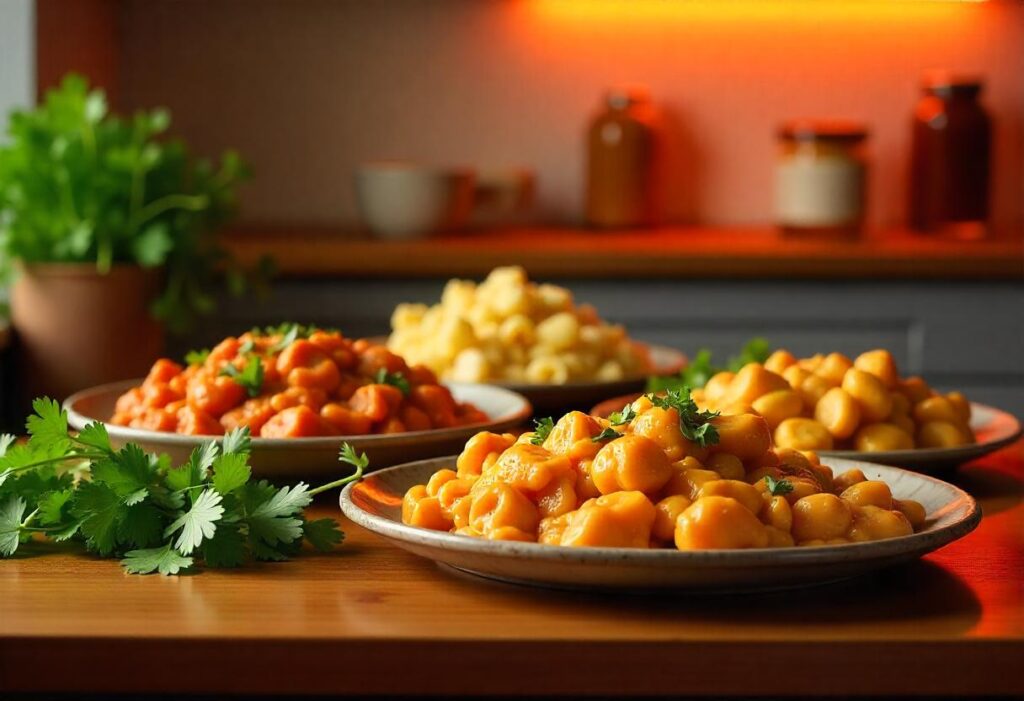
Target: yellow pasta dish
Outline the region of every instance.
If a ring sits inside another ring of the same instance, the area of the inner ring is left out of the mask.
[[[908,535],[925,523],[925,510],[917,501],[896,499],[885,482],[867,479],[859,469],[836,476],[811,452],[772,447],[770,430],[764,418],[754,414],[726,415],[700,410],[687,390],[671,390],[665,395],[647,394],[605,419],[572,411],[556,422],[540,421],[536,431],[519,436],[481,432],[473,437],[451,467],[435,472],[426,484],[414,486],[403,496],[402,517],[405,524],[479,538],[535,542],[549,545],[641,548],[666,547],[687,550],[813,546],[868,541]]]
[[[871,350],[851,359],[839,352],[798,359],[786,350],[776,350],[761,363],[750,362],[737,372],[722,371],[712,376],[702,390],[694,391],[698,402],[707,408],[725,413],[755,412],[766,420],[777,446],[805,450],[850,449],[865,452],[904,450],[919,448],[948,448],[976,442],[970,424],[971,405],[961,392],[939,393],[932,389],[919,377],[901,377],[892,354],[885,350]]]
[[[592,306],[575,304],[570,290],[553,285],[531,283],[522,267],[495,268],[482,283],[453,279],[446,284],[439,305],[401,304],[394,310],[388,348],[413,363],[427,366],[443,379],[470,382],[509,382],[558,385],[583,381],[615,381],[649,374],[653,369],[646,346],[631,340],[621,326],[604,323]]]

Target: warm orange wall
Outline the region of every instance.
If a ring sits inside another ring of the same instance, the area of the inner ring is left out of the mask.
[[[989,79],[985,98],[997,122],[995,218],[1005,229],[1021,230],[1024,205],[1024,4],[1013,2],[967,3],[920,0],[625,0],[302,0],[125,0],[122,13],[122,90],[127,105],[167,104],[175,111],[176,127],[207,151],[237,145],[254,163],[258,176],[247,192],[246,217],[253,220],[352,222],[351,171],[360,160],[387,157],[470,163],[483,167],[528,165],[539,171],[542,217],[573,220],[580,203],[583,125],[606,84],[616,81],[645,82],[673,118],[675,216],[715,224],[761,223],[770,219],[775,124],[792,116],[827,115],[864,119],[873,127],[872,219],[877,225],[898,225],[902,217],[909,116],[922,70],[937,66],[981,72]]]
[[[41,95],[48,89],[60,83],[61,79],[70,69],[89,76],[93,83],[105,89],[112,103],[116,105],[119,96],[118,73],[118,52],[119,48],[118,25],[118,6],[116,0],[36,0],[36,76],[37,94]]]

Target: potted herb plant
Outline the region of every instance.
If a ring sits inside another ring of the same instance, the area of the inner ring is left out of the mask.
[[[162,351],[164,328],[182,330],[196,314],[210,311],[214,305],[213,286],[225,279],[235,288],[245,285],[245,278],[218,243],[217,228],[235,211],[235,188],[247,169],[237,154],[227,151],[216,168],[206,160],[193,158],[183,141],[162,138],[171,122],[167,110],[141,111],[126,119],[110,114],[103,91],[91,89],[83,78],[71,74],[34,109],[10,114],[7,139],[0,141],[0,277],[11,284],[10,311],[24,363],[18,375],[30,394],[53,393],[63,396],[84,386],[140,375]]]

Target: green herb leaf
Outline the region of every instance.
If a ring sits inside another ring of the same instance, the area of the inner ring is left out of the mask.
[[[263,363],[257,355],[250,355],[243,369],[239,371],[234,365],[228,364],[222,368],[220,375],[230,377],[239,385],[245,389],[250,397],[257,397],[261,393],[264,377]]]
[[[592,442],[601,442],[618,438],[623,435],[610,427],[608,427],[592,438]]]
[[[162,534],[163,519],[159,510],[149,504],[140,503],[126,508],[118,530],[118,539],[119,543],[141,548],[146,548],[160,542]]]
[[[611,413],[608,418],[610,422],[613,426],[620,426],[630,423],[637,415],[631,402],[620,411]]]
[[[375,377],[375,383],[380,384],[390,385],[399,389],[404,396],[408,396],[411,390],[410,384],[401,372],[393,373],[388,373],[385,368],[380,368]]]
[[[243,564],[247,557],[247,550],[245,541],[236,525],[222,522],[218,527],[213,537],[204,541],[202,545],[203,560],[209,567],[237,567]]]
[[[35,413],[26,420],[26,428],[32,438],[41,443],[58,443],[69,440],[68,431],[67,415],[56,401],[48,398],[37,398],[32,404]]]
[[[209,349],[203,349],[199,350],[192,350],[186,353],[185,358],[185,363],[188,365],[203,365],[208,358],[211,352]]]
[[[252,515],[258,517],[273,517],[288,516],[298,513],[312,502],[306,483],[300,482],[293,487],[282,487],[268,500],[260,504],[252,511]]]
[[[767,487],[770,494],[774,496],[781,496],[792,492],[794,488],[791,482],[784,478],[777,480],[772,475],[766,475],[764,478]]]
[[[250,430],[247,426],[234,429],[228,432],[225,436],[221,444],[221,449],[224,454],[233,454],[237,453],[242,454],[249,455],[251,451],[251,437]]]
[[[17,551],[20,541],[22,522],[27,506],[24,500],[19,497],[11,497],[0,506],[0,557],[9,557]]]
[[[65,517],[64,512],[64,508],[71,499],[74,493],[73,489],[65,489],[63,490],[47,492],[40,497],[37,506],[39,513],[39,520],[41,524],[48,525],[58,524],[64,521]]]
[[[530,439],[530,444],[541,446],[550,434],[554,427],[554,420],[550,417],[545,417],[534,421],[535,425],[534,434]]]
[[[280,339],[268,348],[268,353],[273,354],[280,353],[301,337],[307,338],[310,333],[303,334],[303,328],[299,324],[291,323]]]
[[[72,509],[72,514],[81,521],[81,531],[91,546],[102,556],[107,556],[113,553],[117,545],[118,528],[127,508],[122,498],[106,485],[90,482],[79,485]]]
[[[204,538],[211,538],[216,531],[216,523],[224,514],[224,508],[221,504],[222,496],[215,491],[209,489],[202,492],[192,505],[189,511],[181,515],[169,526],[164,530],[164,537],[169,536],[181,529],[181,533],[174,545],[176,549],[184,555],[189,555],[202,543]]]
[[[764,363],[770,355],[772,351],[770,344],[766,339],[759,337],[750,340],[741,350],[739,355],[731,357],[728,362],[727,369],[732,372],[737,372],[749,363]]]
[[[97,422],[91,422],[77,434],[76,440],[80,443],[106,453],[113,452],[108,433],[104,424]]]
[[[352,466],[360,470],[365,470],[369,465],[369,459],[365,453],[357,454],[355,450],[349,443],[345,442],[341,446],[339,456],[339,460]]]
[[[679,418],[679,427],[682,434],[686,439],[703,447],[717,444],[719,439],[717,430],[711,422],[720,412],[700,411],[696,403],[692,398],[690,388],[685,387],[681,389],[669,389],[664,396],[652,393],[646,395],[653,405],[667,410],[672,409],[678,412]]]
[[[214,489],[222,495],[226,495],[238,489],[247,483],[251,475],[251,470],[248,464],[248,455],[244,453],[226,453],[217,457],[213,464],[213,476],[212,481]]]
[[[158,548],[130,550],[120,562],[126,571],[133,574],[147,574],[158,572],[162,575],[174,575],[193,566],[193,558],[184,556],[173,549],[170,544]]]
[[[334,519],[326,518],[310,521],[305,521],[302,528],[305,539],[317,550],[323,552],[328,552],[343,540],[343,535]]]

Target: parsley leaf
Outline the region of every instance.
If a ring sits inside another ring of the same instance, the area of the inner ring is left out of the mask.
[[[717,430],[711,421],[718,416],[720,412],[700,411],[696,403],[692,398],[690,388],[686,387],[680,389],[669,389],[664,396],[652,393],[645,395],[656,407],[676,410],[679,416],[679,430],[686,439],[703,447],[717,444],[719,439]]]
[[[211,538],[216,530],[216,523],[224,514],[224,508],[221,504],[222,496],[215,491],[209,489],[202,492],[192,505],[189,511],[181,515],[170,525],[164,530],[164,537],[170,536],[180,529],[181,533],[173,546],[184,555],[188,555],[203,542],[203,538]]]
[[[261,393],[264,378],[263,361],[255,354],[249,356],[245,366],[241,371],[233,365],[229,364],[225,365],[220,372],[220,376],[228,376],[245,389],[250,397],[257,397]]]
[[[611,428],[612,427],[607,427],[598,434],[591,438],[592,442],[600,442],[621,437],[623,435]]]
[[[133,574],[147,574],[158,572],[163,575],[174,575],[192,566],[193,558],[184,556],[179,553],[168,544],[158,548],[133,550],[127,552],[121,562],[126,571]]]
[[[192,350],[186,353],[185,358],[185,363],[188,365],[204,365],[211,352],[210,349],[202,349],[200,350]]]
[[[545,417],[534,421],[535,426],[534,435],[528,440],[531,444],[539,446],[543,444],[553,429],[555,424],[552,417]]]
[[[773,496],[781,496],[792,492],[794,488],[791,482],[784,478],[778,480],[770,475],[766,475],[764,478],[769,493]]]
[[[375,376],[375,383],[380,384],[390,385],[399,389],[404,396],[408,396],[411,390],[409,382],[401,372],[393,373],[388,373],[385,368],[380,368]]]

